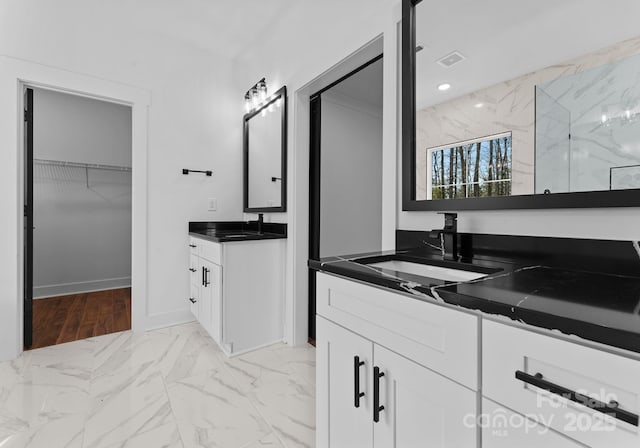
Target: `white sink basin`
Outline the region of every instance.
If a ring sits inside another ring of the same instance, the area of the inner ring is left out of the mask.
[[[487,276],[490,274],[481,273],[437,266],[397,260],[391,260],[367,265],[370,266],[400,272],[447,281],[458,282],[464,282],[479,279]]]

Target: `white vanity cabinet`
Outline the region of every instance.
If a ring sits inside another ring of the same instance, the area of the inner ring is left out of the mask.
[[[317,353],[317,446],[332,448],[372,447],[377,448],[399,447],[469,448],[477,446],[477,432],[473,425],[464,428],[461,423],[467,415],[476,416],[478,394],[476,390],[453,380],[442,372],[455,372],[457,378],[461,378],[473,385],[477,383],[477,317],[421,302],[398,294],[319,272],[317,278],[318,315],[316,341]],[[460,358],[468,353],[470,357]]]
[[[192,236],[189,240],[190,252],[190,261],[189,266],[191,285],[189,300],[190,308],[196,318],[227,355],[235,355],[280,341],[283,337],[284,303],[284,281],[285,247],[283,239],[250,240],[219,243]]]
[[[331,448],[443,447],[526,448],[542,447],[565,448],[640,448],[640,431],[637,417],[640,410],[640,358],[637,354],[613,349],[607,351],[564,335],[547,334],[514,324],[498,322],[482,315],[424,301],[356,281],[320,272],[317,276],[317,446]]]

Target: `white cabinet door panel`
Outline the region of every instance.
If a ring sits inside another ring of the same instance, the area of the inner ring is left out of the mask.
[[[316,344],[317,350],[317,446],[325,448],[373,448],[372,410],[372,392],[370,379],[373,357],[373,345],[370,341],[324,319],[318,317],[317,322]],[[364,394],[359,400],[359,407],[356,407],[355,394],[357,381],[360,392]],[[356,370],[354,359],[356,355],[361,363]]]
[[[379,416],[379,422],[374,423],[374,448],[472,448],[477,446],[477,431],[473,425],[464,425],[465,421],[473,418],[476,414],[477,393],[378,345],[374,345],[374,363],[384,375],[378,380],[372,377],[372,385],[376,381],[380,381],[380,392],[379,405],[384,407]]]

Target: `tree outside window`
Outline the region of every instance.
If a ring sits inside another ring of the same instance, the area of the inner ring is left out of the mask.
[[[476,197],[507,196],[511,194],[512,160],[512,140],[511,132],[477,140],[431,149],[431,176],[431,199],[446,199]]]

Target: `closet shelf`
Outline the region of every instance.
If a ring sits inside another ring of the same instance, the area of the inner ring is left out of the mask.
[[[101,164],[80,163],[76,162],[60,161],[56,160],[36,159],[34,157],[34,164],[54,166],[73,167],[87,169],[92,169],[112,171],[132,172],[132,167]]]

